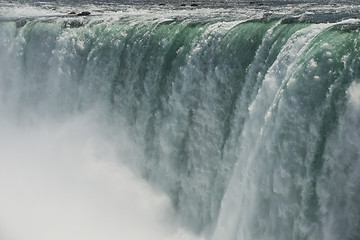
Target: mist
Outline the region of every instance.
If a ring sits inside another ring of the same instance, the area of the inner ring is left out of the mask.
[[[137,153],[135,144],[131,143],[125,133],[117,137],[117,142],[113,142],[110,135],[100,133],[101,127],[92,120],[90,115],[83,114],[69,119],[63,122],[46,122],[27,124],[16,124],[3,117],[0,121],[0,239],[11,240],[49,240],[66,239],[83,240],[102,239],[106,240],[117,239],[139,240],[144,239],[195,239],[195,237],[176,226],[168,197],[159,191],[154,189],[124,166],[121,162],[127,158],[133,158]]]

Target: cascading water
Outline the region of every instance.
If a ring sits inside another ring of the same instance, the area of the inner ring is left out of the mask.
[[[360,139],[360,84],[359,32],[357,20],[336,20],[329,24],[314,18],[252,18],[211,10],[209,18],[206,11],[195,17],[191,12],[178,10],[159,16],[159,10],[140,12],[122,12],[85,18],[51,16],[2,18],[0,25],[0,92],[2,120],[14,122],[20,126],[58,124],[84,114],[100,122],[102,132],[111,137],[119,163],[128,166],[154,186],[167,194],[181,224],[208,239],[274,240],[303,239],[360,239],[360,148],[358,143]]]

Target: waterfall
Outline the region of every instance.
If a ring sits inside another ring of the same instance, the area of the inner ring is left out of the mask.
[[[121,149],[124,142],[131,142],[137,155],[118,162],[125,165],[152,185],[166,193],[181,224],[209,239],[275,239],[279,240],[298,239],[356,239],[360,237],[360,194],[358,190],[360,186],[360,134],[359,41],[358,23],[352,20],[335,23],[320,23],[289,18],[256,19],[194,18],[187,16],[172,18],[131,16],[125,15],[118,19],[53,17],[1,20],[0,26],[0,107],[2,114],[12,121],[22,124],[51,121],[60,122],[79,114],[92,112],[111,136],[126,132],[126,141],[118,143],[116,137],[111,138]]]

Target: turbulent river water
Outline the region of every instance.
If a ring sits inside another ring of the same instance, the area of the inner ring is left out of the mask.
[[[355,240],[360,238],[360,58],[359,4],[349,1],[335,1],[325,4],[315,2],[265,1],[199,2],[192,6],[186,1],[181,5],[176,2],[96,2],[46,1],[42,2],[0,1],[0,238],[5,240],[40,239],[186,239],[241,240]],[[68,15],[72,12],[91,11],[89,16]]]

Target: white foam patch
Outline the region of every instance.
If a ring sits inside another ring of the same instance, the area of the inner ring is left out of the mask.
[[[349,98],[349,102],[350,106],[351,106],[358,111],[360,111],[360,83],[353,82],[355,83],[352,83],[348,91]]]
[[[20,127],[5,121],[0,121],[0,239],[9,240],[64,240],[100,240],[125,239],[129,240],[156,239],[195,239],[196,237],[177,227],[171,226],[174,222],[170,216],[172,214],[169,199],[162,193],[156,191],[144,181],[120,164],[121,158],[132,157],[136,148],[124,137],[121,141],[114,144],[97,132],[97,127],[86,118],[82,117],[62,124],[40,124],[40,126]]]

